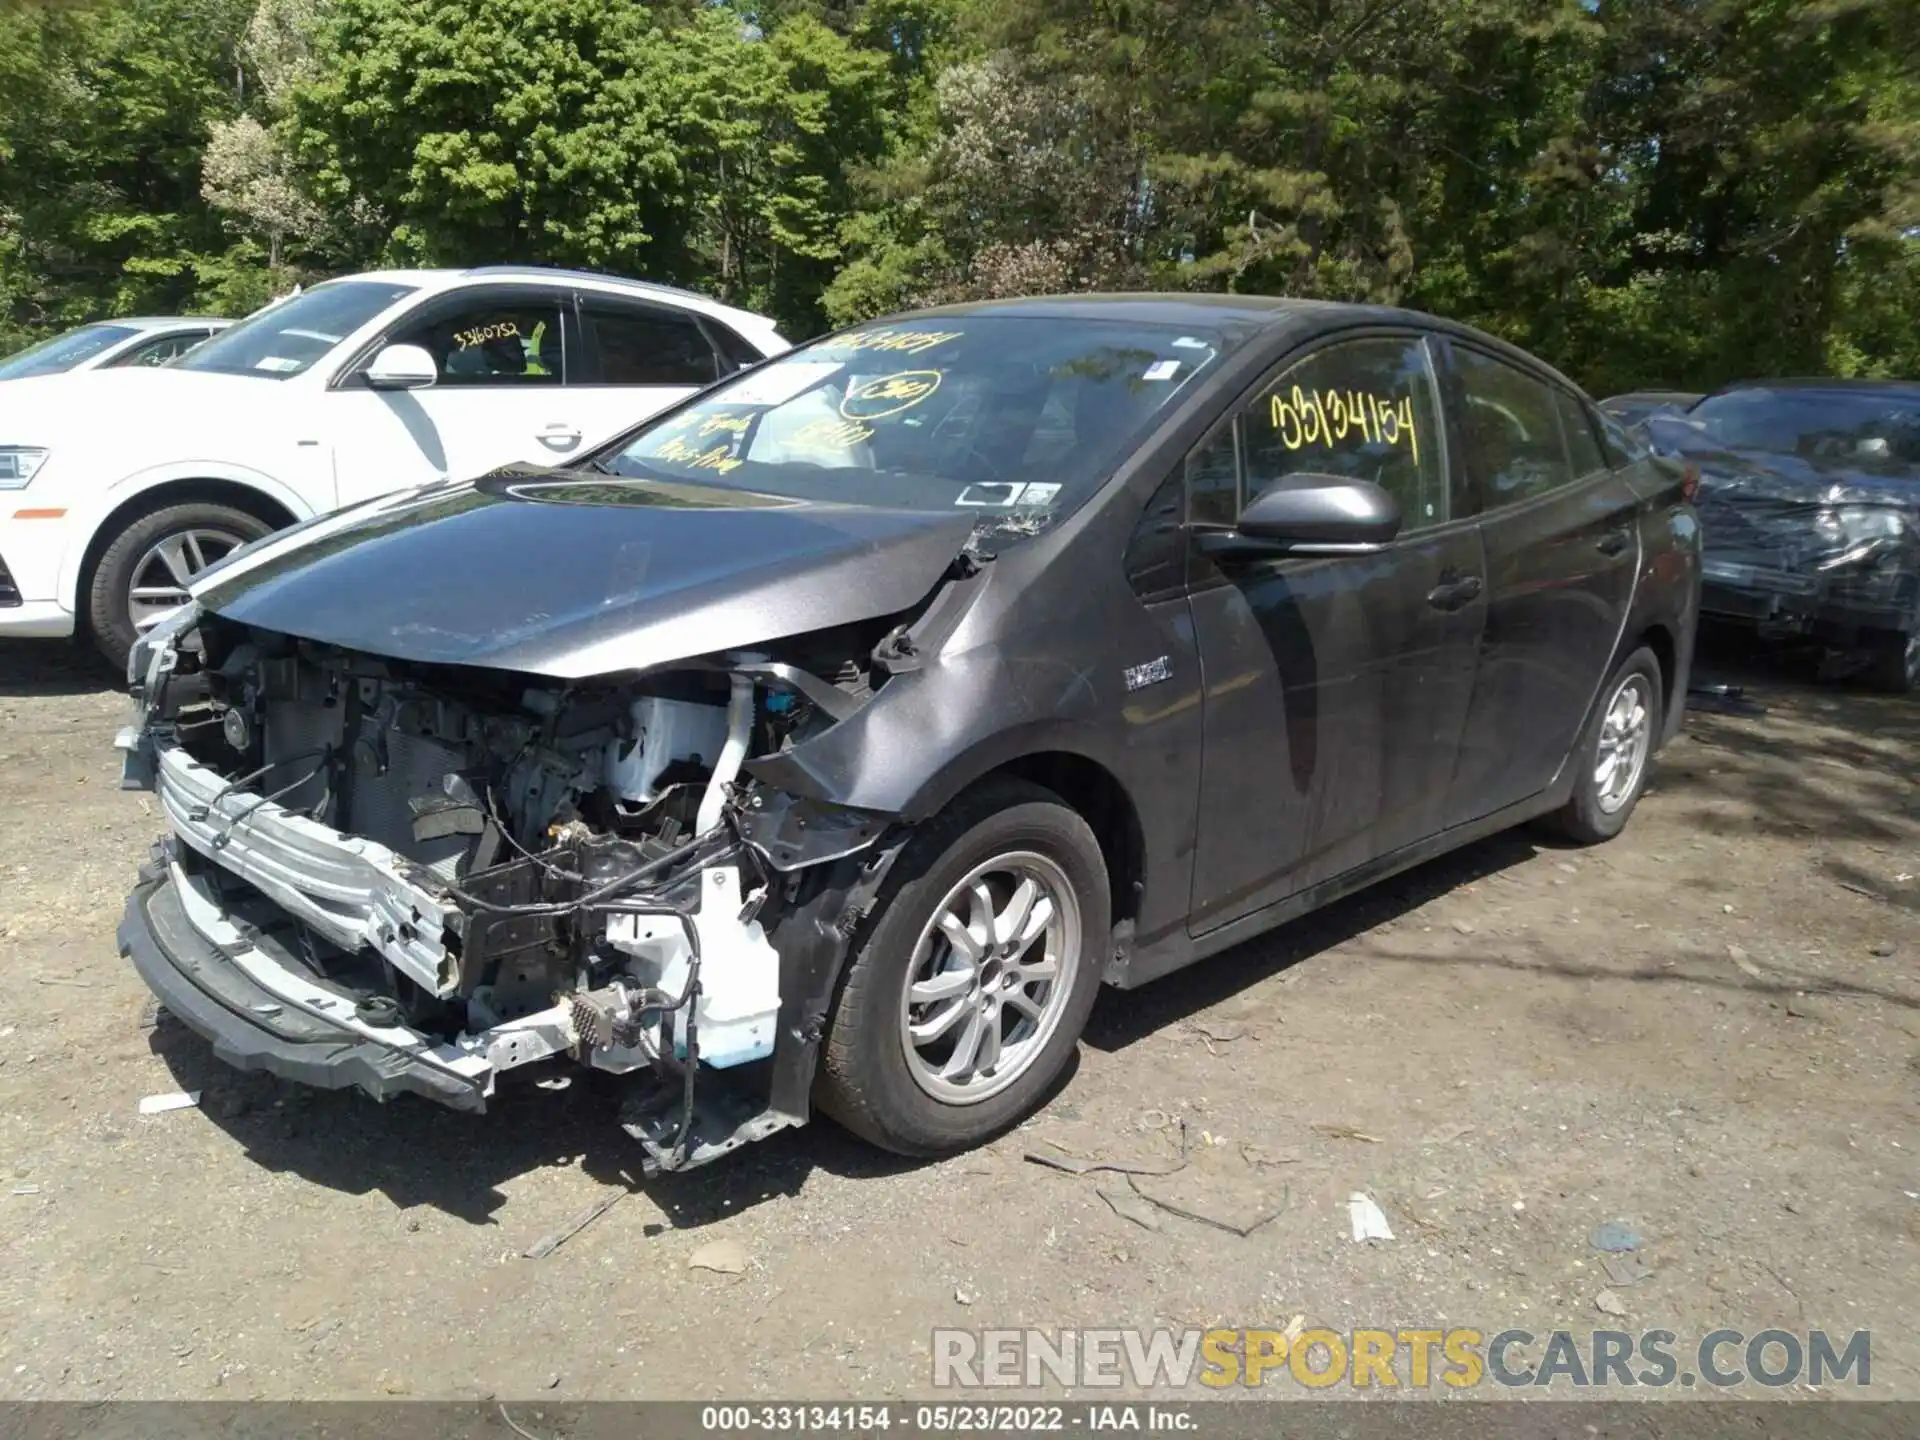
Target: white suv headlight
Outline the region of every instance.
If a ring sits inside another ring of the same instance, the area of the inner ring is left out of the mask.
[[[49,452],[44,448],[20,446],[0,446],[0,490],[22,489],[28,484],[48,457]]]

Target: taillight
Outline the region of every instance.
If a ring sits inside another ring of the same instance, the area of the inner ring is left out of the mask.
[[[1681,492],[1684,500],[1689,503],[1693,503],[1697,497],[1700,485],[1701,475],[1699,466],[1689,463],[1683,467],[1681,478]]]

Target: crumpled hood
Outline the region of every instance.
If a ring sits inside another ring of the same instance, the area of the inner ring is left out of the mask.
[[[641,669],[907,610],[931,591],[972,534],[971,516],[792,500],[717,487],[650,482],[585,472],[512,467],[471,482],[438,484],[372,501],[268,539],[207,572],[192,590],[202,607],[241,623],[400,660],[475,665],[570,679]]]
[[[1897,465],[1869,468],[1843,461],[1811,459],[1794,455],[1722,447],[1681,417],[1656,417],[1647,428],[1658,451],[1683,458],[1699,469],[1698,509],[1708,563],[1812,575],[1867,570],[1892,585],[1900,574],[1920,573],[1920,473]]]

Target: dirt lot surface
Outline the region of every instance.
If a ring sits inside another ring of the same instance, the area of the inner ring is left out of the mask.
[[[1624,838],[1581,853],[1517,833],[1482,844],[1136,994],[1103,996],[1076,1071],[1039,1119],[988,1148],[943,1164],[908,1165],[874,1153],[824,1121],[687,1176],[639,1184],[636,1149],[615,1125],[618,1084],[513,1089],[484,1117],[303,1090],[224,1069],[200,1040],[154,1010],[113,939],[124,894],[160,823],[151,797],[119,792],[111,737],[125,703],[91,665],[53,646],[0,648],[0,1397],[880,1397],[929,1395],[934,1327],[1269,1325],[1619,1329],[1872,1331],[1873,1395],[1920,1398],[1920,705],[1812,683],[1798,670],[1740,663],[1765,718],[1694,714]],[[1184,1118],[1195,1157],[1178,1180],[1189,1208],[1281,1210],[1246,1238],[1166,1214],[1152,1232],[1121,1217],[1097,1193],[1102,1183],[1024,1161],[1042,1140],[1084,1156],[1166,1156]],[[1610,1286],[1589,1236],[1613,1219],[1639,1230],[1648,1278]],[[1357,1189],[1377,1199],[1398,1238],[1354,1244],[1345,1201]],[[521,1254],[613,1188],[623,1200],[544,1259]],[[200,1089],[200,1108],[141,1117],[142,1095]],[[742,1274],[688,1267],[715,1240],[738,1245]]]

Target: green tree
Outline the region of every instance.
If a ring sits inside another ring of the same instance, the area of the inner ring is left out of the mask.
[[[298,152],[320,197],[335,206],[364,201],[389,217],[391,257],[433,263],[521,260],[634,268],[676,233],[675,198],[684,183],[666,96],[674,90],[668,43],[642,6],[583,0],[441,0],[339,0],[326,38],[331,64],[294,94]]]
[[[843,231],[857,204],[852,178],[860,167],[877,159],[886,144],[888,103],[893,87],[887,58],[805,13],[782,19],[768,32],[727,7],[713,7],[673,36],[670,92],[689,209],[684,265],[729,301],[769,310],[799,334],[812,333],[823,321],[817,301],[843,259]]]
[[[23,5],[0,10],[0,300],[0,324],[20,336],[106,315],[188,308],[201,285],[200,267],[224,251],[227,237],[200,197],[200,162],[209,119],[230,116],[239,109],[237,43],[249,15],[249,0],[124,0],[94,7]]]
[[[1913,358],[1916,311],[1899,322],[1880,303],[1911,285],[1912,237],[1920,220],[1920,4],[1901,0],[1605,0],[1598,11],[1607,33],[1607,69],[1590,108],[1595,132],[1624,175],[1631,194],[1621,261],[1593,276],[1593,324],[1575,346],[1599,384],[1627,384],[1671,378],[1702,387],[1744,375],[1881,369],[1901,355]]]

